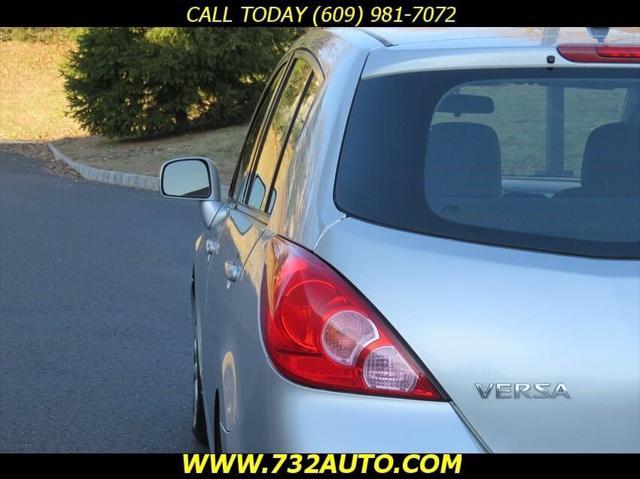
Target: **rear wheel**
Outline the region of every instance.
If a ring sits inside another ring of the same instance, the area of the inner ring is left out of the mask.
[[[198,360],[197,345],[194,340],[194,373],[193,382],[194,386],[193,391],[193,411],[192,430],[195,437],[201,444],[208,446],[208,438],[207,433],[203,397]]]
[[[220,417],[220,407],[219,396],[216,391],[215,411],[214,418],[215,422],[214,437],[214,445],[213,449],[214,453],[218,454],[222,454],[221,430]]]

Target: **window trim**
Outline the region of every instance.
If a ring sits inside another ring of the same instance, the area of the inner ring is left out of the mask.
[[[271,183],[266,193],[265,202],[265,207],[268,209],[274,189],[275,185],[280,169],[285,150],[289,141],[296,120],[300,111],[305,96],[309,90],[312,81],[315,77],[315,73],[312,71],[308,77],[302,90],[301,96],[295,108],[293,116],[285,135],[284,142],[278,156],[275,167],[275,170],[271,180]],[[262,210],[269,214],[269,211]],[[312,106],[313,108],[313,101]]]
[[[308,90],[312,76],[320,79],[320,86],[324,85],[325,76],[318,61],[310,51],[304,48],[299,48],[288,53],[274,70],[272,78],[276,77],[281,68],[285,68],[285,73],[268,107],[267,115],[260,126],[256,142],[259,146],[251,159],[250,182],[242,198],[234,198],[235,203],[246,213],[254,212],[257,218],[264,222],[264,217],[269,218],[270,214],[261,208],[255,208],[247,203],[257,166],[259,157],[262,150],[268,125],[270,125],[277,105],[288,82],[296,60],[300,59],[306,62],[311,69],[312,73],[305,84],[302,94],[301,99]],[[267,207],[279,171],[285,145],[288,140],[294,121],[299,111],[301,103],[298,102],[290,125],[287,131],[284,144],[279,153],[273,177],[267,190],[264,203]],[[235,193],[235,182],[239,169],[240,161],[238,161],[232,182],[233,191],[230,187],[230,196]],[[311,109],[313,109],[319,94],[317,94],[312,103]],[[244,146],[239,158],[243,158]]]
[[[238,177],[242,162],[243,156],[248,146],[249,133],[257,120],[257,115],[266,99],[266,95],[281,70],[284,70],[284,75],[279,84],[275,88],[274,95],[267,106],[267,110],[265,118],[269,118],[272,110],[275,99],[279,97],[282,86],[288,77],[288,70],[293,56],[290,52],[285,55],[274,69],[270,76],[266,86],[261,94],[257,105],[253,112],[245,138],[236,165],[228,193],[228,198],[236,202],[243,203],[246,198],[246,194],[248,190],[244,192],[243,198],[235,198]],[[256,138],[256,143],[261,142],[265,123],[264,119],[262,123],[258,127],[258,132]],[[249,172],[254,171],[255,155],[248,160],[250,165]]]
[[[252,207],[246,204],[235,201],[234,204],[234,208],[250,217],[255,220],[265,225],[269,222],[269,215],[263,211]]]
[[[254,156],[251,161],[251,167],[249,176],[250,180],[242,202],[246,206],[257,211],[265,212],[261,209],[262,204],[258,207],[251,206],[248,202],[257,170],[259,159],[264,147],[267,132],[272,123],[274,115],[283,93],[287,85],[294,67],[297,58],[292,54],[290,60],[287,65],[283,78],[269,107],[268,113],[260,129],[259,136],[257,142],[258,146],[255,151]],[[265,184],[265,195],[268,195],[270,187]]]

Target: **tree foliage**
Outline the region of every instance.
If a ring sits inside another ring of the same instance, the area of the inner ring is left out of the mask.
[[[239,123],[247,120],[272,69],[300,31],[294,28],[90,28],[78,37],[78,45],[64,69],[65,87],[72,115],[91,133],[112,137],[143,137],[178,132],[201,127],[220,127]]]

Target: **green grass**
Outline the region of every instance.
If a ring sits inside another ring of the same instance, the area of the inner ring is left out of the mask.
[[[54,143],[64,154],[82,163],[101,169],[116,170],[148,175],[157,175],[161,164],[168,159],[180,157],[203,156],[214,160],[218,167],[222,182],[229,185],[248,126],[240,125],[214,130],[143,141],[124,140],[112,140],[93,136],[60,140]]]
[[[66,41],[49,43],[11,40],[0,42],[0,142],[23,141],[44,141],[69,136],[79,136],[85,134],[76,121],[66,115],[67,103],[64,93],[64,83],[59,69],[67,54],[73,47],[73,42]]]
[[[79,27],[68,27],[64,28],[54,27],[2,27],[0,30],[0,42],[12,41],[25,42],[52,43],[58,43],[71,41],[75,40],[80,33],[86,29]]]

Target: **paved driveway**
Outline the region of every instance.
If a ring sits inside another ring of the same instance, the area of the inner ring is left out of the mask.
[[[191,410],[192,332],[188,309],[188,289],[194,240],[201,228],[198,208],[191,202],[169,201],[154,193],[51,176],[40,162],[0,151],[0,452],[15,451],[109,452],[114,451],[148,452],[194,451],[199,449],[190,432]]]

